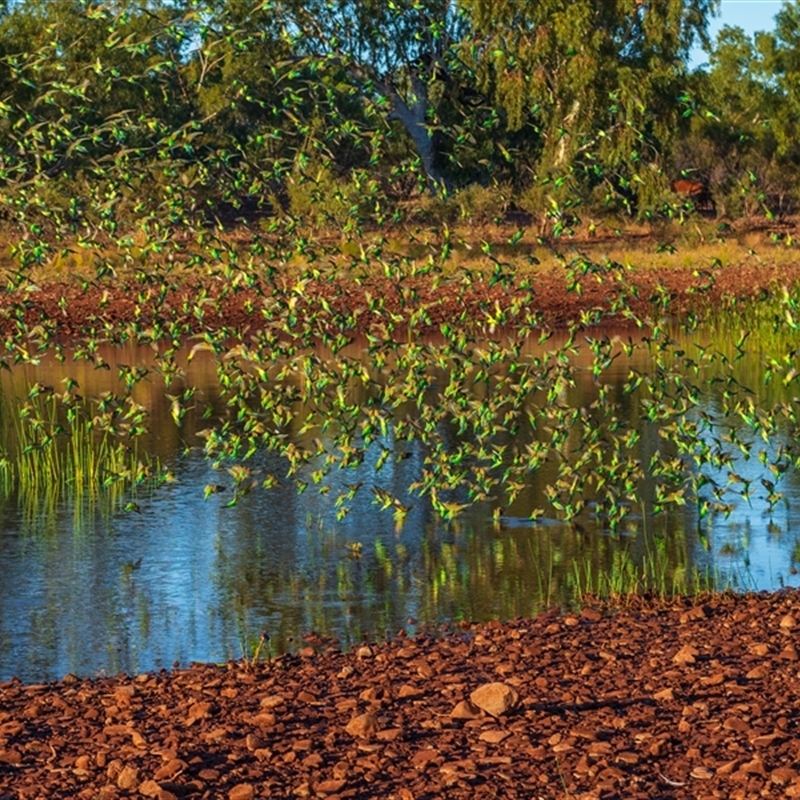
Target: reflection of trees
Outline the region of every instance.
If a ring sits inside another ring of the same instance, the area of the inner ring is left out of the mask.
[[[265,366],[199,353],[184,378],[167,387],[155,371],[132,386],[132,396],[149,410],[153,447],[165,458],[177,457],[201,426],[242,436],[256,423],[266,432],[246,464],[254,481],[275,475],[275,488],[244,493],[230,509],[232,454],[221,451],[216,470],[197,453],[173,461],[177,482],[142,500],[143,515],[73,518],[68,512],[28,531],[34,567],[11,566],[0,588],[0,658],[20,659],[20,646],[7,644],[17,630],[27,646],[48,654],[39,662],[45,670],[72,657],[91,620],[113,652],[92,644],[88,657],[127,669],[148,653],[173,660],[209,653],[237,657],[264,628],[273,636],[273,650],[308,631],[335,632],[347,643],[402,627],[409,616],[425,621],[527,614],[549,605],[570,603],[576,592],[624,585],[644,574],[656,590],[687,586],[694,570],[726,571],[765,543],[768,519],[752,521],[765,507],[761,480],[782,457],[787,465],[779,489],[788,495],[799,491],[791,464],[796,445],[788,416],[775,412],[778,422],[766,441],[739,412],[747,410],[746,371],[720,359],[699,361],[695,373],[676,351],[658,355],[640,346],[595,369],[611,352],[605,343],[567,353],[553,339],[512,359],[501,347],[484,346],[472,361],[450,358],[430,344],[397,354],[379,371],[357,349],[338,359],[276,358]],[[38,369],[20,365],[4,388],[22,398],[33,381],[55,385],[66,375],[77,378],[86,397],[125,390],[116,371],[81,362]],[[536,526],[526,521],[532,509],[547,505],[547,489],[565,478],[582,480],[557,495],[563,501],[579,495],[587,505],[570,526],[558,522],[552,509]],[[701,517],[695,497],[708,498],[715,484],[725,486],[723,498],[734,506],[726,529],[736,554],[719,557],[723,539],[712,537],[722,515]],[[44,604],[24,610],[22,628],[9,628],[7,609],[18,608],[11,585],[31,579],[46,587]],[[628,503],[616,536],[592,501],[602,496],[601,477]],[[73,563],[64,576],[84,585],[76,611],[60,605],[59,565]],[[615,462],[642,465],[629,500],[613,482]],[[176,425],[168,397],[191,387],[198,405]],[[656,487],[669,481],[685,503],[664,504],[664,514],[652,516]],[[463,507],[450,523],[442,521],[429,492],[409,489],[429,479],[439,502]],[[773,530],[789,530],[792,519],[781,503],[772,512]],[[398,526],[391,503],[381,512],[384,497],[410,509]],[[729,472],[753,485],[749,506]],[[770,389],[776,402],[791,408],[789,390]],[[202,485],[219,484],[226,489],[203,500]],[[725,461],[703,460],[705,453],[731,455]],[[70,544],[62,531],[86,531]],[[521,486],[512,502],[507,488],[515,481]],[[105,533],[125,530],[124,542]],[[219,391],[219,371],[230,384]],[[673,464],[671,477],[657,470]],[[482,480],[486,497],[476,500]]]

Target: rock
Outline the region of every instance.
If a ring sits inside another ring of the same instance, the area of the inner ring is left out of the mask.
[[[233,787],[228,794],[228,800],[254,800],[255,796],[255,790],[251,783],[241,783]]]
[[[451,718],[456,719],[466,719],[470,720],[480,718],[484,713],[473,703],[467,700],[462,700],[456,704],[450,714]]]
[[[511,735],[510,732],[498,729],[491,729],[482,732],[479,737],[480,740],[491,744],[499,744]]]
[[[781,629],[788,630],[794,628],[797,624],[795,619],[793,615],[787,613],[781,620],[779,625]]]
[[[378,721],[374,714],[369,713],[365,713],[352,718],[347,725],[345,729],[347,733],[356,738],[370,739],[377,734],[379,727]]]
[[[499,717],[512,711],[519,704],[519,694],[515,689],[503,683],[494,682],[480,686],[470,694],[470,700],[476,706],[492,716]]]
[[[206,701],[202,702],[196,703],[190,707],[188,716],[186,722],[187,726],[193,725],[193,724],[198,721],[206,718],[211,715],[212,703]]]
[[[132,791],[136,789],[140,782],[140,773],[139,769],[131,765],[126,765],[120,772],[116,781],[118,788],[119,788],[125,791]]]
[[[696,662],[696,657],[698,654],[698,650],[690,645],[684,645],[675,655],[672,660],[675,664],[692,664]]]

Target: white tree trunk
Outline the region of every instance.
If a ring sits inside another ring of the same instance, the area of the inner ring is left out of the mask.
[[[435,159],[436,154],[433,137],[427,125],[428,98],[426,84],[417,75],[411,77],[412,95],[406,101],[391,84],[384,87],[392,107],[391,118],[398,120],[405,128],[412,140],[419,154],[426,174],[429,189],[433,194],[450,191],[449,182],[436,166]]]

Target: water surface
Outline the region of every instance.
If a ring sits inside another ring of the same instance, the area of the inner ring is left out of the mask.
[[[546,505],[547,486],[557,481],[559,459],[550,460],[527,479],[512,503],[500,507],[497,497],[474,502],[462,486],[441,492],[441,500],[465,506],[453,522],[445,520],[410,488],[430,464],[431,440],[398,438],[393,424],[366,449],[362,462],[313,479],[321,460],[312,460],[290,477],[284,456],[262,451],[245,462],[259,475],[278,475],[276,489],[254,489],[229,507],[235,488],[224,463],[215,468],[197,434],[226,413],[226,395],[219,388],[218,361],[208,352],[178,357],[187,373],[181,382],[167,384],[155,373],[136,385],[132,395],[148,412],[150,432],[140,443],[173,473],[170,481],[129,496],[39,503],[10,490],[2,501],[0,535],[0,681],[16,675],[27,682],[59,678],[67,674],[135,673],[193,661],[222,661],[251,654],[262,631],[269,633],[271,652],[294,648],[311,632],[337,638],[341,646],[427,625],[533,614],[545,607],[575,603],[577,591],[599,585],[603,574],[623,584],[625,575],[649,565],[663,591],[698,586],[758,590],[800,585],[794,566],[800,540],[800,486],[793,468],[780,479],[781,501],[769,506],[762,482],[776,479],[767,467],[781,447],[793,447],[788,430],[776,429],[758,445],[752,431],[703,423],[695,439],[712,447],[732,429],[752,446],[718,468],[697,467],[714,482],[728,486],[726,513],[700,513],[697,502],[673,506],[654,516],[650,499],[628,509],[622,524],[613,530],[591,496],[578,518],[567,524],[551,506],[534,522],[530,511]],[[592,367],[596,360],[584,345],[572,353],[573,385],[565,384],[557,403],[596,416],[598,384],[607,386],[609,406],[640,434],[626,455],[646,465],[672,446],[646,418],[646,398],[623,389],[632,369],[652,372],[651,356],[642,349],[605,365],[599,384]],[[87,398],[124,390],[117,365],[152,363],[152,350],[119,348],[100,352],[111,370],[80,362],[17,365],[2,384],[7,400],[23,400],[35,382],[58,388],[69,375]],[[305,433],[298,422],[291,425],[297,446],[333,449],[337,426]],[[755,350],[734,367],[740,383],[762,386],[763,354]],[[687,420],[715,419],[721,395],[709,390],[683,417]],[[496,435],[497,442],[516,447],[554,434],[538,429]],[[465,440],[457,425],[438,428],[436,442],[458,454]],[[172,400],[185,385],[196,389],[179,427],[173,418]],[[565,459],[574,459],[581,446],[576,422],[560,447]],[[380,496],[391,496],[409,509],[401,525],[380,504]],[[426,390],[434,402],[449,378],[445,367],[433,372]],[[772,385],[753,396],[765,408],[786,398]],[[474,408],[498,389],[491,383],[475,387]],[[753,484],[749,497],[737,495],[730,473]],[[640,494],[650,498],[659,479],[645,471]],[[400,407],[396,420],[412,419],[422,411]],[[361,348],[352,346],[348,358],[362,358]],[[295,409],[297,421],[307,418],[305,409]]]

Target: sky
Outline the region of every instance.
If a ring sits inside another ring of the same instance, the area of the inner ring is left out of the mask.
[[[757,31],[768,31],[774,28],[774,17],[784,4],[782,0],[722,0],[720,14],[712,18],[709,30],[712,41],[716,39],[717,32],[725,25],[738,26],[744,29],[746,33],[751,34]],[[691,64],[695,66],[707,61],[707,55],[702,49],[698,48],[692,54]]]

